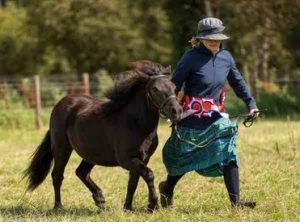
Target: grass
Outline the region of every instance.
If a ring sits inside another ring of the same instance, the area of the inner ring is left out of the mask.
[[[44,135],[47,128],[39,131],[24,129],[0,129],[0,201],[0,221],[112,221],[300,221],[300,153],[299,149],[300,141],[300,122],[294,121],[271,121],[267,120],[257,122],[250,128],[239,127],[240,134],[238,146],[241,162],[240,172],[241,186],[241,194],[243,199],[252,199],[257,201],[257,207],[253,210],[246,209],[242,210],[231,209],[222,178],[207,178],[200,176],[193,172],[189,173],[181,180],[176,188],[175,197],[175,209],[171,210],[161,209],[152,214],[146,213],[145,208],[147,204],[147,189],[145,184],[141,179],[135,196],[133,212],[125,212],[122,208],[126,193],[128,172],[120,168],[107,168],[99,166],[92,171],[92,177],[103,190],[106,198],[106,208],[100,211],[95,207],[90,193],[74,174],[75,170],[81,160],[74,152],[65,171],[65,178],[62,189],[62,199],[65,209],[58,211],[53,211],[53,190],[49,174],[41,186],[32,193],[24,193],[27,184],[22,179],[22,171],[26,168],[31,154]],[[150,161],[149,166],[154,170],[156,188],[159,181],[164,180],[166,176],[166,171],[162,163],[161,150],[170,133],[170,129],[167,124],[161,121],[159,132],[160,144],[158,149]]]

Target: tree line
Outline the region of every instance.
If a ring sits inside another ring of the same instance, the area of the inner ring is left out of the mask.
[[[231,38],[225,45],[232,53],[239,67],[253,87],[253,92],[259,84],[268,91],[271,82],[286,80],[300,80],[300,0],[294,0],[229,0],[158,0],[154,1],[144,0],[135,1],[125,0],[63,0],[59,1],[45,0],[0,0],[0,76],[43,74],[47,75],[79,73],[85,72],[94,73],[101,68],[105,68],[113,74],[125,69],[131,61],[142,59],[150,59],[174,67],[182,54],[191,47],[188,41],[196,34],[198,21],[202,18],[209,16],[219,17],[226,25],[225,31]]]

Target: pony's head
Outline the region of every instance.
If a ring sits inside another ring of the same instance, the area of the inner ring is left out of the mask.
[[[114,112],[118,110],[126,104],[133,96],[137,91],[135,90],[142,88],[145,93],[150,105],[153,109],[157,109],[161,113],[167,116],[171,121],[176,122],[180,120],[182,111],[181,107],[177,101],[175,93],[175,86],[168,78],[171,72],[170,67],[165,67],[157,63],[146,60],[141,61],[133,62],[133,69],[121,73],[114,78],[114,86],[106,94],[110,101],[102,105],[102,112],[106,114]]]
[[[165,67],[157,63],[149,61],[140,61],[135,63],[134,64],[135,70],[147,80],[145,88],[147,95],[148,99],[153,106],[159,110],[159,112],[167,116],[171,121],[176,122],[180,120],[182,112],[182,108],[179,104],[176,97],[175,92],[175,85],[170,81],[168,77],[171,73],[171,67]]]

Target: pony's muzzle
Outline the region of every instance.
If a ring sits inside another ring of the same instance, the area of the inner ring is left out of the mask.
[[[172,122],[176,122],[180,121],[182,113],[182,108],[178,103],[176,100],[174,101],[170,101],[169,106],[168,104],[166,113],[168,117]]]

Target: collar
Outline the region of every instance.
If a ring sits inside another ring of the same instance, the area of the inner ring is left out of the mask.
[[[213,56],[213,53],[208,49],[204,46],[205,45],[201,43],[199,46],[198,46],[194,48],[202,53],[209,54],[207,55]],[[221,43],[219,51],[215,54],[215,55],[219,53],[219,52],[223,50],[223,48],[222,43]]]

